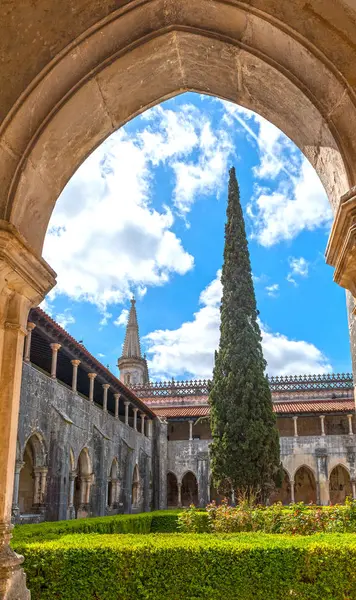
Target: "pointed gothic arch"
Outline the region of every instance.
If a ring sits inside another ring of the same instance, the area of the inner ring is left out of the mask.
[[[109,475],[108,479],[107,490],[107,505],[110,510],[117,509],[119,502],[119,495],[120,491],[119,482],[119,471],[118,460],[115,456],[112,461]]]
[[[78,457],[76,471],[74,495],[74,503],[73,501],[76,517],[79,518],[89,516],[90,512],[90,497],[93,480],[92,466],[88,448],[84,447],[81,451]]]
[[[173,507],[177,507],[178,505],[178,481],[176,476],[173,472],[169,471],[167,474],[167,506],[168,508]]]
[[[275,489],[270,499],[270,503],[275,503],[280,502],[284,505],[289,505],[292,501],[292,489],[291,480],[288,471],[285,469],[282,470],[284,475],[282,483],[281,488]]]
[[[337,464],[332,470],[330,474],[329,481],[330,503],[333,504],[344,504],[347,497],[352,498],[352,487],[351,483],[350,474],[346,467],[341,464]]]
[[[311,468],[305,465],[303,465],[296,470],[294,477],[294,492],[295,502],[303,502],[306,504],[317,504],[317,492],[316,481],[314,473]]]
[[[19,510],[21,514],[27,514],[36,513],[44,506],[46,493],[47,475],[48,470],[47,461],[46,445],[43,436],[39,432],[35,432],[27,440],[24,447],[22,465],[19,477],[19,483],[18,500]]]
[[[188,506],[191,504],[198,505],[198,486],[197,479],[195,475],[192,471],[187,471],[182,478],[181,489],[182,506]]]
[[[136,464],[134,468],[132,480],[132,508],[135,509],[139,508],[139,505],[141,501],[141,484],[138,464]]]

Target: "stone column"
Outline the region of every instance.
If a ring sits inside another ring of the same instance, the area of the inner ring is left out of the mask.
[[[294,476],[293,479],[291,482],[291,503],[293,504],[295,502],[295,498],[294,481]]]
[[[110,388],[110,384],[104,384],[102,385],[103,389],[103,411],[106,412],[107,412],[107,401],[108,389]]]
[[[148,419],[147,422],[147,436],[148,438],[152,438],[153,436],[153,423],[152,419]]]
[[[133,410],[134,413],[133,428],[136,432],[137,430],[137,418],[138,408],[134,407]]]
[[[95,373],[88,373],[89,383],[89,401],[93,402],[94,400],[94,379],[96,378],[97,374]]]
[[[178,490],[178,507],[181,507],[182,506],[181,491],[182,484],[180,482],[177,484]]]
[[[322,505],[328,505],[330,501],[329,484],[327,462],[327,453],[326,448],[316,448],[317,474],[317,502]]]
[[[0,220],[0,421],[2,425],[0,440],[0,596],[1,600],[16,599],[22,600],[30,598],[21,564],[24,559],[17,555],[9,546],[11,535],[11,515],[14,481],[19,406],[24,345],[24,339],[27,332],[28,315],[30,308],[38,304],[55,284],[55,274],[43,259],[37,256],[13,225]]]
[[[25,339],[25,347],[24,362],[30,362],[31,342],[32,337],[32,333],[33,329],[37,326],[33,323],[28,321],[27,326],[27,335]]]
[[[12,505],[12,513],[14,517],[15,517],[19,516],[20,512],[18,503],[19,501],[19,482],[21,469],[22,469],[25,463],[20,461],[16,461],[15,467],[14,480],[14,485]]]
[[[119,393],[115,393],[114,395],[115,401],[115,418],[118,419],[119,417],[119,403],[120,395]]]
[[[348,418],[349,434],[349,435],[353,435],[353,426],[352,419],[353,421],[353,416],[352,414],[348,414],[347,416]]]
[[[55,343],[51,343],[50,345],[52,352],[51,374],[51,379],[56,379],[57,364],[58,352],[61,347],[61,344]]]
[[[193,439],[193,421],[191,420],[189,420],[189,441],[192,441]]]
[[[325,415],[320,415],[321,429],[321,436],[325,436]]]
[[[82,361],[78,360],[75,359],[70,361],[73,367],[72,378],[72,390],[73,392],[77,392],[77,380],[78,368],[81,362]]]
[[[141,423],[141,434],[145,435],[145,416],[147,416],[143,413],[140,413]]]
[[[351,480],[352,492],[352,497],[355,501],[356,497],[356,482],[355,480]]]
[[[69,473],[69,496],[68,507],[69,519],[71,519],[75,518],[74,496],[75,482],[77,475],[77,471],[73,471]]]
[[[125,409],[125,424],[128,425],[129,423],[129,409],[130,403],[129,401],[125,401],[124,403]]]
[[[298,437],[298,416],[293,416],[294,432],[294,437]]]

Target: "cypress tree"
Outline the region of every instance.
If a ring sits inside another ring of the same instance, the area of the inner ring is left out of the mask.
[[[268,380],[265,374],[266,362],[263,356],[258,318],[247,239],[236,174],[233,166],[229,173],[227,220],[225,227],[224,263],[221,277],[223,292],[220,310],[221,316],[219,349],[215,354],[215,366],[209,392],[212,436],[211,455],[211,464],[213,480],[217,488],[225,493],[233,492],[249,498],[255,496],[261,501],[266,501],[275,484],[280,485],[281,470],[279,444],[279,439]]]

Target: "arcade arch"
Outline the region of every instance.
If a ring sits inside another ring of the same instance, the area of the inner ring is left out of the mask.
[[[108,480],[107,493],[107,505],[109,509],[116,509],[118,505],[119,501],[119,480],[118,461],[115,457],[112,462]]]
[[[348,471],[345,466],[340,464],[333,468],[330,474],[329,480],[330,502],[332,504],[343,504],[347,497],[352,498],[352,488],[351,484],[350,475]]]
[[[18,496],[18,503],[20,514],[26,514],[35,513],[39,511],[45,500],[47,475],[48,469],[46,463],[46,453],[43,439],[39,434],[35,433],[26,442],[23,454],[23,462],[19,477]]]
[[[90,456],[87,448],[83,448],[78,457],[75,480],[74,495],[74,503],[75,514],[77,518],[82,518],[90,515],[90,498],[91,486],[93,481],[93,477]]]
[[[136,463],[133,473],[132,482],[132,508],[136,510],[139,506],[140,500],[140,478],[138,466]]]
[[[183,506],[188,506],[191,504],[198,505],[198,486],[196,476],[191,471],[187,471],[182,478],[181,487],[181,501]]]
[[[140,112],[162,100],[188,90],[215,95],[238,103],[259,113],[285,132],[309,158],[323,182],[335,213],[342,197],[356,184],[356,108],[354,77],[356,50],[353,43],[356,15],[349,0],[333,0],[279,3],[272,0],[229,3],[222,0],[200,0],[193,8],[190,0],[131,0],[113,11],[106,1],[99,3],[88,0],[78,19],[74,19],[66,3],[37,3],[35,10],[10,0],[10,10],[1,16],[7,59],[1,70],[0,103],[3,120],[0,132],[0,244],[2,249],[1,270],[6,274],[1,283],[0,381],[2,422],[10,424],[5,428],[0,447],[0,481],[6,482],[0,495],[0,521],[6,533],[10,519],[23,339],[29,307],[38,304],[55,283],[55,274],[41,258],[42,246],[49,219],[57,197],[72,174],[88,154],[113,131]],[[351,190],[338,219],[328,260],[336,267],[335,280],[356,295],[356,286],[352,266],[354,262],[352,236],[349,245],[341,243],[352,229],[352,218],[346,212],[356,201]],[[37,40],[31,38],[34,28],[42,31]]]
[[[178,483],[176,475],[171,472],[167,472],[167,508],[173,507],[177,507],[179,505],[178,490]]]
[[[289,505],[292,501],[292,489],[290,477],[287,471],[283,469],[284,476],[281,488],[275,490],[271,499],[271,503],[275,503],[280,502],[284,505]]]
[[[294,496],[295,502],[303,502],[306,504],[317,504],[317,493],[316,482],[314,474],[312,470],[308,466],[302,465],[296,472],[294,476]]]

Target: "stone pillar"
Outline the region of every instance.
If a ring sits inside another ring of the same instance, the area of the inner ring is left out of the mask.
[[[141,423],[141,434],[145,435],[145,416],[147,416],[143,413],[140,413]]]
[[[18,502],[19,502],[19,482],[21,469],[22,469],[25,463],[20,461],[16,461],[15,467],[14,480],[13,498],[12,503],[12,515],[16,518],[20,513]]]
[[[351,480],[352,492],[352,497],[355,501],[356,497],[356,482],[355,480]]]
[[[134,407],[133,410],[134,413],[133,428],[136,432],[137,430],[137,418],[138,408]]]
[[[129,401],[125,401],[124,403],[125,409],[125,424],[128,425],[129,423],[129,409],[130,403]]]
[[[295,501],[295,497],[294,480],[294,476],[293,479],[291,482],[291,503],[293,504]]]
[[[69,473],[69,491],[68,512],[68,518],[71,519],[75,518],[74,496],[75,482],[77,475],[77,471],[73,471]]]
[[[193,439],[193,421],[191,420],[189,420],[189,441],[192,441]]]
[[[119,417],[119,403],[120,395],[119,393],[115,393],[114,395],[115,401],[115,418],[118,419]]]
[[[106,412],[107,412],[107,401],[108,389],[110,388],[110,384],[104,384],[102,385],[103,389],[103,411]]]
[[[19,234],[14,226],[4,221],[0,221],[0,423],[2,423],[0,441],[0,596],[1,600],[16,599],[22,600],[30,598],[21,564],[24,559],[17,555],[9,546],[11,535],[11,513],[14,483],[17,432],[24,344],[24,338],[27,333],[28,316],[30,308],[38,304],[55,284],[55,274],[43,259],[38,257],[23,237]]]
[[[89,401],[93,402],[94,400],[94,381],[97,375],[96,373],[88,373],[89,383]]]
[[[294,430],[294,437],[298,437],[298,416],[293,416]]]
[[[151,439],[153,435],[153,423],[152,419],[148,419],[147,422],[147,437]]]
[[[197,472],[198,494],[198,503],[200,507],[205,507],[208,501],[207,490],[209,483],[209,457],[208,452],[200,452],[197,456]]]
[[[52,352],[51,374],[51,379],[56,379],[57,364],[58,352],[61,347],[61,345],[57,343],[51,343],[50,345]]]
[[[321,436],[325,436],[325,415],[320,415],[321,429]]]
[[[330,501],[329,484],[327,462],[327,453],[326,448],[316,448],[317,474],[317,503],[323,505],[328,505]]]
[[[347,416],[348,418],[349,434],[349,435],[353,435],[353,426],[352,419],[353,421],[353,416],[352,414],[348,414]]]
[[[180,482],[177,484],[178,490],[178,507],[181,507],[182,506],[181,493],[181,489],[182,485]]]
[[[73,367],[72,378],[72,391],[75,392],[77,391],[77,380],[78,368],[80,364],[81,361],[79,360],[75,360],[75,359],[70,361]]]
[[[31,342],[32,337],[32,333],[33,329],[37,326],[33,323],[28,321],[27,326],[27,335],[25,339],[25,347],[24,362],[30,362]]]

